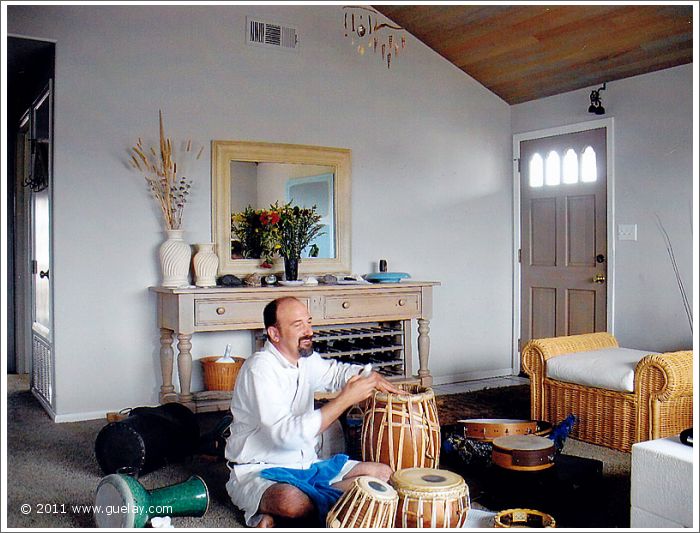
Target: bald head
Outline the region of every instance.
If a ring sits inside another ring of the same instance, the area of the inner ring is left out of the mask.
[[[268,338],[273,345],[290,361],[295,362],[301,357],[307,357],[313,353],[311,317],[305,304],[293,297],[283,297],[268,303],[263,312],[264,322]]]

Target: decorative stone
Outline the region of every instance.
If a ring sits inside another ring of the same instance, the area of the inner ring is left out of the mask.
[[[244,285],[248,286],[257,287],[261,287],[262,285],[262,277],[258,274],[254,273],[245,277],[243,281]]]
[[[232,287],[237,286],[241,286],[243,283],[243,281],[235,275],[228,274],[221,276],[218,280],[218,284],[223,286]]]

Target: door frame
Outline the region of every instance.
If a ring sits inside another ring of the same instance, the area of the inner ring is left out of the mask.
[[[512,370],[514,375],[520,374],[521,366],[519,344],[521,328],[521,264],[519,260],[518,253],[521,247],[521,197],[520,192],[521,182],[518,162],[520,158],[520,142],[547,137],[585,131],[602,127],[606,128],[607,170],[606,196],[607,200],[606,215],[607,233],[607,302],[606,317],[607,331],[614,335],[614,298],[615,266],[614,181],[614,119],[611,117],[521,133],[513,134],[513,216],[514,225],[513,238],[513,298],[514,306],[512,340]]]

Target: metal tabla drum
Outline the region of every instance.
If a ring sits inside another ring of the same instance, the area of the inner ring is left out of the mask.
[[[535,471],[549,468],[554,465],[555,448],[554,443],[551,439],[534,435],[513,435],[496,438],[492,443],[492,461],[500,467],[511,470],[526,471]]]
[[[432,388],[409,384],[401,384],[397,386],[403,391],[399,394],[387,393],[376,391],[366,405],[361,436],[363,460],[379,462],[389,465],[393,470],[416,467],[433,468],[438,467],[441,442],[440,427],[434,393]]]
[[[398,495],[394,488],[377,478],[370,476],[361,476],[356,478],[351,487],[341,496],[330,510],[326,519],[326,527],[331,528],[393,528],[398,500]]]
[[[184,482],[148,491],[135,477],[122,474],[110,474],[100,481],[95,494],[95,521],[98,528],[140,528],[145,526],[151,518],[159,516],[190,516],[201,517],[206,513],[209,503],[208,487],[200,476],[193,476]]]
[[[396,528],[461,528],[465,524],[470,507],[469,491],[466,483],[462,477],[455,473],[445,470],[426,468],[410,468],[397,471],[392,474],[390,481],[398,493],[399,499],[395,524]]]
[[[494,519],[494,528],[556,528],[555,519],[550,515],[537,510],[516,508],[504,510],[497,513]]]

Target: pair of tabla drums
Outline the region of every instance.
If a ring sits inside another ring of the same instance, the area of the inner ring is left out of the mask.
[[[465,438],[477,452],[482,460],[490,460],[500,467],[511,470],[530,471],[542,470],[553,466],[555,450],[553,441],[545,436],[551,433],[552,425],[547,422],[531,420],[507,419],[463,419],[458,422],[463,425]]]
[[[388,484],[374,477],[366,476],[357,478],[350,489],[336,502],[327,515],[326,524],[328,528],[460,528],[465,524],[470,505],[468,487],[462,477],[450,471],[427,468],[406,468],[393,473]]]

